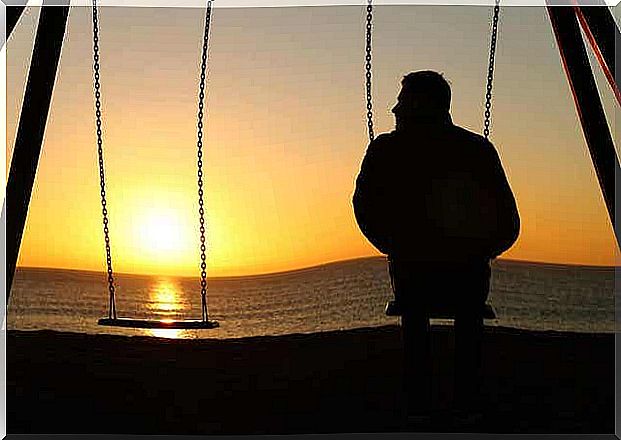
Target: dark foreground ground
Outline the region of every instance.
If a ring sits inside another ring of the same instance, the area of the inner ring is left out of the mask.
[[[99,336],[46,331],[34,332],[9,331],[7,338],[7,433],[254,434],[417,431],[402,426],[397,411],[401,353],[399,327],[387,327],[312,334],[225,340],[174,340],[145,337]],[[451,327],[433,327],[436,381],[434,407],[440,415],[433,425],[419,428],[428,432],[533,433],[614,433],[614,335],[533,332],[502,328],[486,328],[484,365],[487,406],[485,418],[473,428],[453,427],[441,411],[448,406],[452,391],[452,352],[453,336]]]

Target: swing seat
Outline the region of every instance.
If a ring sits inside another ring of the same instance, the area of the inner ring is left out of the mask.
[[[212,329],[220,327],[218,321],[189,320],[153,320],[126,318],[103,318],[98,320],[98,325],[105,326],[144,329]]]
[[[432,319],[455,319],[455,311],[450,308],[437,306],[431,308],[429,312],[429,317]],[[402,312],[397,304],[394,300],[392,300],[387,302],[385,310],[385,314],[388,316],[401,316]],[[484,306],[483,315],[483,319],[496,319],[497,317],[495,311],[491,305],[486,303]]]

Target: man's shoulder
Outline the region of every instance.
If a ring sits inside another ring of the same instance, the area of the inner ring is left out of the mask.
[[[478,145],[488,147],[492,144],[483,136],[475,132],[469,130],[461,126],[453,125],[453,131],[455,135],[465,142],[470,143],[474,145]]]
[[[390,145],[394,143],[397,139],[397,131],[392,131],[390,132],[382,133],[377,136],[369,145],[375,147],[380,147]]]
[[[388,153],[392,150],[392,146],[396,145],[398,141],[395,135],[395,131],[391,132],[385,133],[380,134],[374,138],[374,140],[369,143],[367,150],[367,156],[371,155],[376,158],[385,158]]]
[[[492,142],[487,139],[483,136],[477,133],[455,125],[453,127],[453,131],[458,144],[467,148],[470,153],[481,157],[492,158],[498,155],[495,147]]]

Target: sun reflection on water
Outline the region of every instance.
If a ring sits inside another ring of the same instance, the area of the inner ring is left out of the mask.
[[[182,312],[183,306],[180,300],[180,287],[174,280],[168,279],[158,279],[150,291],[150,304],[149,308],[154,315],[154,319],[159,319],[163,322],[173,322],[174,318],[178,318],[177,313]],[[186,332],[181,329],[148,329],[147,334],[151,336],[166,338],[180,338],[187,337]]]
[[[187,335],[185,331],[181,329],[149,329],[148,332],[150,336],[165,338],[179,339],[187,337]]]
[[[180,309],[179,298],[179,287],[175,282],[169,279],[160,279],[151,290],[150,294],[151,298],[151,308],[153,312],[159,312],[168,315]]]

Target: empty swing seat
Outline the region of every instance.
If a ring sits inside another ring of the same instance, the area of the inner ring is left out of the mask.
[[[144,329],[213,329],[219,327],[219,322],[207,320],[206,293],[206,256],[203,199],[202,165],[204,100],[205,84],[208,50],[208,38],[211,16],[211,0],[207,4],[207,12],[205,18],[204,35],[202,47],[202,57],[197,131],[197,155],[199,195],[201,234],[201,281],[202,319],[186,320],[172,320],[166,319],[160,320],[148,319],[116,318],[115,293],[108,225],[108,213],[106,208],[105,175],[103,152],[101,96],[100,88],[99,39],[99,32],[97,0],[93,0],[93,56],[95,101],[97,128],[97,138],[102,210],[106,252],[108,291],[110,296],[108,317],[99,319],[98,325],[105,326]]]
[[[116,327],[144,329],[213,329],[219,327],[219,323],[217,321],[189,320],[153,320],[126,318],[103,318],[98,320],[98,325]]]

